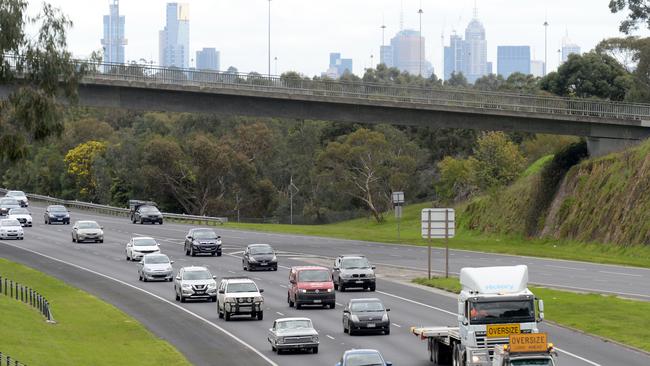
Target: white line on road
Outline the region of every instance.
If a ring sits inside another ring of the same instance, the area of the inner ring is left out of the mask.
[[[400,328],[401,328],[401,326],[395,323],[392,323],[392,325],[397,327]]]
[[[623,273],[619,272],[603,271],[598,271],[601,273],[617,275],[629,276],[636,277],[643,277],[642,275],[636,274]]]
[[[327,335],[325,336],[331,339],[334,340],[336,339],[330,335]]]
[[[579,271],[583,271],[586,269],[581,268],[569,267],[565,266],[561,266],[555,265],[547,264],[544,266],[549,267],[564,269],[575,270]]]
[[[222,327],[195,313],[179,305],[153,293],[108,275],[59,259],[33,250],[7,243],[4,244],[36,254],[49,259],[96,275],[116,282],[120,284],[142,292],[151,296],[190,315],[225,334],[252,351],[271,365],[275,366],[279,366],[279,365],[252,346]]]
[[[572,353],[559,348],[555,347],[556,350],[562,353],[564,353],[570,356],[578,359],[584,362],[594,366],[601,366],[601,364],[599,364]]]
[[[282,316],[286,315],[280,312],[275,312],[279,315]]]
[[[335,304],[338,306],[345,306],[343,304],[336,302]]]
[[[229,273],[233,274],[237,273],[235,271],[229,270],[228,271]]]

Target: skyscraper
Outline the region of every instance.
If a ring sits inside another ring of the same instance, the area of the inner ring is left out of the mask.
[[[444,48],[444,76],[445,80],[449,80],[452,73],[459,73],[463,72],[463,47],[464,43],[462,37],[458,35],[454,32],[450,37],[450,45]]]
[[[497,46],[497,73],[507,79],[512,73],[519,72],[525,74],[530,74],[531,60],[530,46]]]
[[[487,45],[485,29],[482,24],[478,19],[478,12],[476,8],[474,10],[474,17],[467,26],[465,33],[465,39],[463,49],[463,73],[466,77],[469,83],[473,83],[479,78],[487,74],[488,73],[487,56]]]
[[[394,66],[393,61],[394,59],[392,46],[388,45],[384,45],[380,46],[380,63],[385,65],[390,68]]]
[[[340,53],[330,53],[329,58],[329,67],[327,71],[321,74],[332,79],[336,79],[347,73],[353,73],[353,59],[342,59]]]
[[[204,48],[200,51],[196,51],[196,68],[200,70],[213,70],[217,71],[220,70],[220,52],[213,48]]]
[[[531,60],[530,71],[531,74],[536,77],[543,77],[546,73],[544,61],[540,60]]]
[[[162,66],[168,67],[189,68],[189,54],[190,50],[189,45],[189,5],[185,3],[167,3],[166,10],[166,24],[163,30],[159,31],[159,61]]]
[[[427,77],[432,73],[431,64],[425,60],[425,38],[421,36],[419,32],[412,30],[401,30],[391,40],[390,46],[382,46],[381,53],[383,63],[390,67],[394,67],[413,75],[419,75],[421,66],[422,76]]]
[[[119,0],[112,0],[109,6],[109,14],[103,16],[103,37],[101,41],[103,48],[103,60],[107,63],[118,63],[123,64],[125,61],[125,56],[124,47],[127,43],[124,32],[125,24],[125,17],[119,15]]]
[[[562,63],[566,62],[567,61],[570,54],[580,54],[581,52],[581,47],[576,44],[572,42],[568,36],[568,30],[566,34],[563,38],[562,41],[561,55],[562,59]]]

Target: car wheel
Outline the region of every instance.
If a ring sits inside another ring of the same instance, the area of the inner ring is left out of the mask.
[[[127,252],[126,256],[126,260],[129,261],[130,261],[130,258]]]
[[[104,243],[104,240],[102,239],[98,241],[100,242],[98,243]]]
[[[189,250],[186,246],[185,248],[184,252],[185,250],[185,255],[188,256],[189,256]]]
[[[148,281],[146,277],[146,276],[143,275],[142,277],[142,281],[145,282],[147,282]]]
[[[335,309],[336,305],[336,304],[337,303],[333,302],[329,304],[329,308],[331,309]]]
[[[76,241],[75,237],[73,235],[72,237],[72,242],[75,243]]]
[[[219,257],[223,255],[222,254],[221,252],[217,252],[217,256]]]
[[[211,297],[210,301],[212,302],[216,302],[217,301],[217,297],[216,296],[212,296],[214,297]]]
[[[390,326],[388,326],[386,330],[384,332],[385,335],[390,335]]]
[[[370,291],[374,292],[376,289],[376,284],[372,283],[374,284],[369,285],[371,286],[369,287]]]
[[[339,289],[339,287],[337,283],[333,281],[333,286],[335,291],[338,291]]]
[[[141,281],[142,281],[142,277],[140,273],[138,273],[138,280]]]
[[[193,247],[190,247],[190,256],[195,257],[195,253]]]
[[[345,292],[345,286],[343,284],[339,284],[339,291],[341,292]]]
[[[178,292],[177,293],[175,288],[175,300],[177,301],[181,300],[180,299]]]
[[[297,310],[301,309],[302,305],[296,302],[295,303],[295,307]]]
[[[263,311],[261,311],[257,313],[257,320],[263,320]]]
[[[355,333],[354,329],[353,328],[350,324],[348,320],[348,334],[350,335],[354,335]]]
[[[343,322],[343,331],[344,333],[348,333],[348,328],[346,326],[346,322]]]
[[[219,319],[223,319],[223,314],[220,309],[219,303],[217,300],[217,309],[218,317]]]
[[[140,225],[143,225],[144,223],[143,219],[141,218],[139,222]]]
[[[270,342],[271,346],[271,348],[272,352],[278,351],[277,350],[275,346],[274,346],[272,342]]]
[[[163,225],[163,221],[162,220],[158,223],[161,225]]]
[[[273,270],[273,271],[277,271],[278,269],[278,267],[274,267]]]
[[[216,252],[212,252],[214,253],[211,253],[211,256],[216,256]]]
[[[318,354],[318,346],[312,348],[312,353],[314,354]]]
[[[242,263],[242,267],[244,271],[247,271],[248,269],[243,260]]]
[[[288,294],[288,302],[290,307],[294,307],[295,303],[291,300],[290,296]]]
[[[180,300],[181,303],[185,303],[186,301],[185,297],[181,294],[180,296],[179,294]]]
[[[227,311],[224,309],[224,314],[223,314],[225,321],[230,321],[231,319],[231,314]]]

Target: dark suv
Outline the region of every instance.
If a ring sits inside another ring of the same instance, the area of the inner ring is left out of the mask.
[[[371,291],[375,291],[376,287],[376,279],[374,271],[375,266],[371,266],[366,257],[362,255],[341,255],[335,260],[332,272],[334,284],[335,288],[341,291],[345,291],[346,288],[357,288],[368,289]]]
[[[190,229],[185,239],[184,248],[185,254],[188,255],[194,256],[198,254],[206,254],[222,256],[221,237],[214,232],[214,230],[207,228],[193,228],[195,229]]]
[[[277,271],[278,267],[278,261],[275,252],[271,246],[267,244],[252,244],[247,246],[247,247],[243,254],[242,263],[243,270],[265,269]]]
[[[65,206],[59,205],[51,205],[46,208],[44,215],[44,223],[49,225],[55,222],[60,222],[64,224],[70,224],[70,216],[69,212]]]

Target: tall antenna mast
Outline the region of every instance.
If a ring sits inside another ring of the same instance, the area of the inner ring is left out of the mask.
[[[473,15],[475,19],[478,19],[478,13],[477,0],[475,0],[474,3],[475,3],[474,6]]]
[[[385,30],[386,28],[384,16],[382,13],[382,24],[380,28],[382,29],[382,46],[385,46]]]
[[[400,7],[400,31],[402,31],[404,27],[404,13],[403,4],[403,0],[401,0]]]

